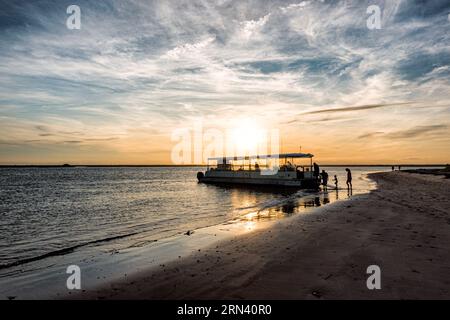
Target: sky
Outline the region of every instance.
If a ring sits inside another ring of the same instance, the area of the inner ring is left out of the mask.
[[[181,0],[142,1],[128,0],[80,1],[76,0],[38,1],[0,1],[0,164],[174,164],[173,152],[179,142],[177,132],[191,133],[200,123],[203,133],[237,130],[232,142],[238,144],[253,138],[245,126],[279,133],[280,152],[311,152],[322,164],[450,163],[450,3],[446,1],[376,1],[313,1],[221,0],[215,1]],[[80,6],[81,29],[67,29],[67,7],[73,4]],[[372,15],[366,8],[377,5],[381,11],[380,28],[368,28],[367,21]],[[190,145],[196,151],[193,139]]]

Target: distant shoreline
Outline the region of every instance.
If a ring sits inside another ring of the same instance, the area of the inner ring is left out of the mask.
[[[172,167],[206,167],[206,164],[202,165],[198,164],[180,165],[163,164],[147,165],[90,165],[76,164],[72,165],[67,165],[0,165],[0,168],[63,168],[86,167],[112,168],[117,167]],[[390,167],[394,166],[398,170],[398,166],[405,167],[445,167],[446,164],[386,164],[343,164],[340,165],[336,164],[320,164],[320,166],[325,167]]]

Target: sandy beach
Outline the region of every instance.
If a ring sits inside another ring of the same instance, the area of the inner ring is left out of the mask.
[[[272,227],[260,230],[222,242],[207,249],[202,249],[192,256],[131,276],[125,281],[114,283],[94,291],[86,292],[76,298],[89,299],[450,299],[450,256],[448,248],[450,241],[450,180],[439,176],[423,175],[401,172],[373,173],[370,177],[377,182],[378,188],[369,194],[355,197],[318,208],[315,212],[279,221]],[[381,270],[381,290],[368,290],[366,284],[368,265],[378,265]]]

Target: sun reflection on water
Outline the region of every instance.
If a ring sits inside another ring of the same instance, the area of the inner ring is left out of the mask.
[[[257,225],[256,226],[256,222],[252,221],[248,221],[246,222],[245,222],[244,226],[245,230],[250,232],[251,231],[255,230]]]

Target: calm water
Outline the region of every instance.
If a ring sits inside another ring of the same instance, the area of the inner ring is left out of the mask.
[[[276,219],[301,212],[308,208],[347,198],[347,190],[312,193],[303,191],[293,192],[271,192],[255,189],[221,187],[196,183],[196,174],[199,168],[32,168],[0,169],[0,269],[6,269],[12,265],[29,264],[55,254],[61,255],[93,245],[99,246],[122,237],[123,246],[128,248],[143,246],[153,241],[192,230],[229,221],[271,219]],[[386,170],[386,168],[352,168],[354,180],[353,194],[364,193],[371,188],[369,180],[364,177],[367,172]],[[345,182],[344,168],[324,168],[329,172],[331,184],[333,174],[337,174],[342,188]]]

